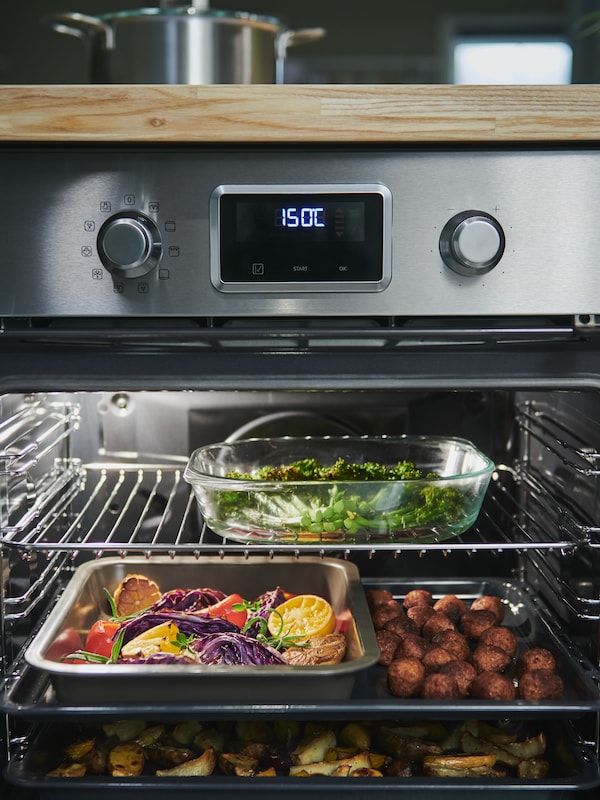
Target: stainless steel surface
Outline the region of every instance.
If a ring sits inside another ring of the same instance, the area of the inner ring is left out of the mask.
[[[360,317],[371,315],[467,317],[530,315],[595,315],[600,286],[596,257],[600,244],[597,220],[600,202],[600,153],[593,151],[435,151],[319,149],[303,150],[188,148],[144,148],[25,150],[9,148],[0,152],[0,176],[13,190],[0,198],[0,217],[6,232],[0,269],[0,314],[14,316],[130,316],[151,318],[179,316]],[[392,197],[391,280],[381,292],[327,291],[221,292],[211,283],[209,201],[214,188],[221,184],[362,184],[379,182],[388,187]],[[144,277],[114,281],[98,257],[98,231],[112,215],[128,210],[142,213],[157,224],[164,249],[159,264]],[[446,223],[461,211],[475,208],[494,217],[505,233],[506,245],[498,265],[485,274],[459,275],[445,265],[439,251],[439,238]]]
[[[102,14],[96,17],[76,12],[57,12],[44,16],[45,23],[58,32],[87,40],[90,47],[90,75],[92,83],[161,84],[266,84],[284,81],[284,66],[288,48],[322,38],[326,33],[321,27],[289,31],[277,18],[244,12],[208,10],[200,2],[187,5],[181,4]]]
[[[83,705],[102,703],[152,706],[162,695],[171,704],[216,703],[217,707],[224,701],[246,703],[286,703],[294,701],[313,701],[349,698],[359,673],[378,661],[378,649],[358,571],[353,564],[336,559],[272,559],[260,557],[247,562],[243,557],[190,559],[165,557],[150,560],[140,559],[107,558],[90,562],[79,567],[25,655],[27,662],[50,678],[59,701],[66,704]],[[49,660],[45,655],[51,642],[66,628],[89,629],[94,621],[106,616],[104,588],[113,593],[125,575],[141,573],[156,581],[163,593],[171,589],[209,587],[229,594],[236,592],[252,602],[262,593],[279,587],[296,594],[319,594],[330,602],[337,617],[348,610],[353,618],[346,631],[347,650],[345,659],[338,664],[303,667],[284,665],[250,666],[196,665],[74,664]]]

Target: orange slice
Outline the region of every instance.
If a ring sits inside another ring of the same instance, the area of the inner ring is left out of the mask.
[[[294,596],[277,607],[268,617],[267,626],[271,636],[296,636],[304,638],[327,635],[333,632],[335,627],[335,615],[332,607],[322,596],[307,594]]]

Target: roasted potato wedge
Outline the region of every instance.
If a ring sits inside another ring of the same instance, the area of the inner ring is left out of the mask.
[[[311,764],[324,761],[327,751],[336,746],[336,737],[333,730],[329,729],[307,740],[303,740],[290,754],[291,760],[293,765]]]
[[[354,769],[371,769],[368,752],[362,752],[350,758],[332,761],[324,761],[294,765],[290,769],[289,776],[308,775],[333,775],[340,776],[349,775]]]
[[[197,758],[192,759],[168,769],[160,770],[155,771],[157,776],[210,776],[214,770],[217,761],[215,751],[211,748],[209,748]]]
[[[117,777],[137,776],[141,774],[143,770],[145,761],[144,749],[138,744],[134,742],[122,742],[110,750],[108,757],[108,770],[111,775]]]

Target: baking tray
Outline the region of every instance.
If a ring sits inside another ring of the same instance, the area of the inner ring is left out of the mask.
[[[246,558],[242,557],[208,558],[163,557],[149,560],[132,558],[103,558],[78,567],[62,595],[25,653],[26,662],[49,677],[59,702],[72,704],[151,705],[159,702],[189,706],[200,701],[266,703],[346,698],[350,696],[357,674],[377,661],[379,653],[357,566],[338,559]],[[162,592],[177,588],[209,587],[221,590],[227,594],[235,592],[250,600],[278,586],[291,593],[313,593],[326,597],[337,615],[349,610],[351,618],[346,631],[347,649],[345,658],[340,664],[319,666],[257,665],[250,666],[89,664],[80,665],[48,660],[45,656],[49,646],[64,629],[70,627],[87,630],[96,619],[106,615],[105,587],[112,594],[123,577],[131,573],[141,573],[156,581]]]
[[[473,714],[479,717],[484,711],[512,714],[519,710],[532,714],[558,714],[575,716],[590,712],[600,711],[600,673],[564,634],[544,602],[531,586],[492,578],[472,579],[397,579],[374,578],[364,582],[365,588],[389,589],[400,602],[408,592],[418,588],[429,590],[435,599],[448,595],[455,595],[463,599],[468,607],[475,598],[487,595],[498,596],[504,603],[505,615],[502,625],[511,628],[519,642],[516,657],[524,650],[531,647],[545,647],[555,655],[558,671],[563,680],[564,694],[561,700],[528,701],[519,698],[509,701],[478,700],[470,698],[446,701],[396,698],[404,711],[410,713],[426,708],[430,704],[438,715]],[[387,668],[379,665],[369,672],[374,693],[381,698],[393,698],[387,687]]]
[[[264,779],[257,777],[230,777],[215,773],[208,777],[178,778],[146,774],[133,779],[93,775],[76,778],[47,777],[46,772],[56,767],[62,760],[60,746],[62,742],[75,740],[73,731],[82,731],[76,724],[42,726],[31,739],[23,742],[21,752],[6,766],[5,777],[11,784],[34,791],[39,800],[74,800],[81,797],[102,800],[111,792],[124,796],[135,790],[142,791],[144,796],[157,799],[171,796],[196,797],[201,793],[229,800],[247,795],[253,798],[291,794],[297,800],[312,800],[316,796],[338,797],[343,793],[361,799],[378,800],[398,794],[409,800],[442,800],[449,797],[458,800],[465,795],[472,798],[506,797],[509,790],[511,800],[523,800],[534,797],[538,800],[555,800],[572,795],[573,791],[594,790],[600,783],[598,762],[590,745],[579,742],[574,730],[555,722],[543,725],[517,723],[523,737],[538,734],[542,729],[548,742],[546,757],[551,763],[548,777],[537,779],[522,779],[509,775],[504,778],[486,778],[478,777],[443,779],[416,775],[411,777],[352,778],[275,776]]]

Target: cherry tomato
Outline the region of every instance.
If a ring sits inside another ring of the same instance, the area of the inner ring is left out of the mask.
[[[60,661],[64,656],[72,653],[80,649],[82,645],[82,640],[78,631],[73,628],[67,628],[60,632],[50,645],[45,653],[45,658],[54,661]]]
[[[103,656],[110,657],[115,641],[114,637],[116,632],[120,627],[120,623],[111,621],[99,620],[92,625],[88,633],[83,650]]]
[[[206,613],[212,617],[221,617],[231,622],[241,629],[245,624],[247,620],[247,612],[245,609],[239,610],[233,608],[233,605],[244,604],[244,599],[238,594],[234,593],[229,595],[217,603],[204,609],[202,613]]]

